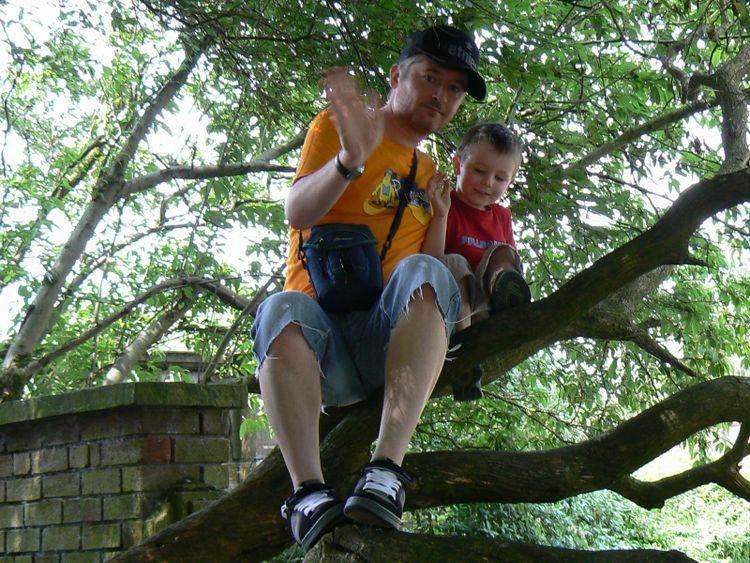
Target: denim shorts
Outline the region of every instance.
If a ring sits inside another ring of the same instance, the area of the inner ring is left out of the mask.
[[[407,311],[411,297],[428,283],[436,293],[438,306],[446,325],[446,333],[449,339],[458,318],[461,302],[460,291],[450,271],[438,260],[428,255],[416,254],[403,259],[393,272],[377,304],[370,309],[338,315],[325,313],[313,298],[300,291],[286,291],[269,296],[260,306],[251,332],[254,343],[254,352],[261,366],[266,359],[269,347],[285,327],[291,323],[299,325],[306,340],[316,356],[321,374],[321,387],[324,406],[345,406],[361,401],[384,384],[385,362],[391,330]],[[419,350],[419,342],[414,342],[415,349]]]

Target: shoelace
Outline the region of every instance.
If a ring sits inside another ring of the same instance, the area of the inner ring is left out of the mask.
[[[307,495],[296,505],[295,509],[302,511],[305,516],[308,516],[322,504],[333,499],[333,497],[329,491],[322,490],[314,492]]]
[[[400,482],[394,473],[385,469],[375,468],[369,468],[366,474],[365,483],[363,486],[363,490],[369,489],[378,491],[387,495],[395,501],[401,486]]]

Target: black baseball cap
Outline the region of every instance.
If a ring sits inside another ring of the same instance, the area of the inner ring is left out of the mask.
[[[469,76],[467,91],[473,98],[480,101],[484,99],[486,94],[486,85],[484,80],[477,70],[477,65],[479,58],[479,50],[472,37],[465,32],[450,26],[434,26],[421,31],[414,32],[407,37],[406,44],[399,57],[399,62],[416,55],[422,54],[428,56],[431,60],[440,65],[448,68],[465,70]]]

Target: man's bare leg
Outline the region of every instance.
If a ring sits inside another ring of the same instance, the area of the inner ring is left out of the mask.
[[[379,436],[373,459],[387,458],[400,465],[424,407],[431,394],[443,366],[448,344],[444,320],[437,306],[435,292],[431,286],[425,284],[411,298],[407,313],[402,316],[392,331],[386,362],[384,401]]]
[[[274,432],[295,489],[307,481],[323,481],[319,450],[319,419],[322,399],[318,363],[314,353],[303,336],[301,328],[294,323],[286,326],[271,345],[266,358],[259,372],[259,383],[269,422]]]

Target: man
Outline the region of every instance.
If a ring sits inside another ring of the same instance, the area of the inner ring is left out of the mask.
[[[342,520],[342,513],[356,522],[386,527],[400,528],[406,486],[411,478],[400,466],[419,418],[442,369],[448,341],[460,307],[460,293],[450,273],[438,260],[420,253],[432,212],[425,188],[436,167],[426,154],[418,153],[416,178],[400,228],[382,268],[386,286],[379,301],[372,309],[339,315],[327,315],[315,300],[309,277],[298,257],[299,231],[320,223],[355,223],[368,225],[382,246],[398,205],[398,189],[409,173],[418,143],[450,121],[467,93],[480,101],[485,95],[485,82],[476,70],[479,52],[472,38],[453,27],[439,26],[411,34],[397,64],[390,69],[390,92],[385,105],[371,104],[361,95],[358,82],[343,68],[326,73],[326,93],[331,106],[316,117],[306,139],[297,173],[285,205],[290,227],[290,250],[285,291],[270,297],[261,306],[253,328],[254,350],[260,365],[258,374],[263,400],[296,492],[282,506],[282,516],[289,522],[294,538],[307,552],[321,536]],[[323,481],[319,452],[318,422],[321,406],[343,406],[359,402],[380,387],[384,387],[384,401],[376,449],[352,495],[343,503]]]

